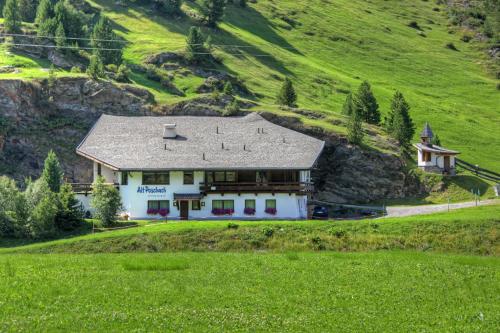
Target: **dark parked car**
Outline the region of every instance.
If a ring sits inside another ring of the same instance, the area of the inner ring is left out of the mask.
[[[315,206],[313,210],[312,217],[314,219],[328,219],[329,215],[328,210],[326,207],[322,206]]]

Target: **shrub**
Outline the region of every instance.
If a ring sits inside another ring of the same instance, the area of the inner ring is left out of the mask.
[[[103,226],[110,226],[116,222],[117,215],[119,211],[122,207],[120,195],[118,191],[113,185],[105,184],[103,177],[98,177],[93,185],[91,205],[95,210],[95,214],[96,218],[100,220]]]
[[[116,81],[126,83],[130,82],[129,75],[130,77],[130,69],[125,65],[123,64],[119,66],[116,75]]]
[[[224,108],[223,115],[226,116],[232,116],[236,115],[240,111],[239,107],[238,102],[236,99],[232,99],[234,100]]]
[[[82,72],[81,68],[77,66],[73,66],[70,71],[72,73],[82,73]]]
[[[230,229],[238,229],[239,227],[239,225],[235,223],[228,223],[227,228]]]
[[[458,51],[458,50],[454,44],[450,42],[451,43],[447,43],[446,45],[446,49],[447,48],[451,50]]]
[[[262,230],[263,234],[267,237],[272,237],[274,234],[274,229],[271,227],[264,227]]]
[[[408,26],[415,29],[420,30],[421,30],[421,28],[417,22],[416,21],[412,21],[408,23]]]
[[[24,194],[26,204],[25,209],[27,212],[26,231],[28,237],[36,239],[47,238],[54,236],[56,232],[56,226],[55,221],[58,210],[58,198],[56,194],[52,192],[45,178],[42,177],[34,182],[28,182],[28,185]]]

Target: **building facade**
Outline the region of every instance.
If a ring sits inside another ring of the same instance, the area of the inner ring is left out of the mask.
[[[77,149],[77,153],[93,161],[95,178],[102,176],[107,183],[112,184],[119,189],[123,205],[123,214],[134,219],[306,219],[308,212],[308,198],[312,193],[311,171],[324,146],[324,142],[270,123],[255,113],[241,118],[199,117],[120,117],[102,116],[88,135]],[[91,184],[82,184],[75,189],[82,204],[90,211]]]
[[[451,150],[432,144],[432,142],[434,135],[428,123],[426,123],[424,128],[420,135],[421,139],[420,143],[414,145],[418,152],[418,167],[427,172],[437,173],[447,175],[456,175],[456,167],[455,158],[460,152]]]

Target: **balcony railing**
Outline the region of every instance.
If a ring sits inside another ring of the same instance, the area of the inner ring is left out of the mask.
[[[80,194],[88,194],[92,192],[92,183],[71,183],[71,184],[73,191],[74,192]],[[114,186],[118,189],[119,188],[119,184],[115,183],[106,183],[106,185],[110,185]]]
[[[200,191],[207,194],[210,193],[296,193],[305,194],[314,192],[314,187],[313,183],[297,182],[277,182],[259,183],[253,182],[255,183],[200,183]]]

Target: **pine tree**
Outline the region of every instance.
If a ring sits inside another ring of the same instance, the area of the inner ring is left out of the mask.
[[[19,9],[17,0],[7,0],[3,9],[4,25],[4,29],[6,33],[19,33],[21,30],[21,19],[19,15]]]
[[[431,143],[432,145],[441,146],[441,142],[439,137],[436,133],[431,141]]]
[[[67,43],[66,36],[63,24],[61,23],[60,22],[55,32],[55,38],[56,36],[55,42],[58,50],[62,50]]]
[[[233,96],[234,92],[234,91],[233,87],[230,81],[229,81],[224,85],[223,92],[224,94],[229,96]]]
[[[186,48],[186,60],[191,63],[200,63],[208,59],[208,51],[205,49],[204,44],[205,41],[200,29],[196,27],[190,27],[189,34],[186,41],[187,45]]]
[[[409,114],[410,106],[406,101],[402,93],[397,90],[393,97],[391,104],[391,110],[387,119],[386,120],[386,129],[405,149],[409,146],[415,132],[415,127],[411,118]]]
[[[29,22],[34,22],[34,21],[36,14],[36,1],[34,0],[18,0],[19,12],[20,18],[22,21]]]
[[[342,111],[342,115],[343,114],[348,116],[351,115],[354,109],[353,97],[351,92],[349,92],[343,105]]]
[[[53,9],[51,0],[41,0],[37,8],[35,22],[35,24],[39,26],[41,25],[47,20],[52,17],[53,17]]]
[[[63,179],[63,172],[58,159],[56,155],[53,150],[50,150],[44,163],[44,169],[42,173],[42,177],[47,183],[51,191],[57,193],[59,192]]]
[[[224,15],[226,4],[226,0],[204,0],[203,2],[202,11],[205,16],[205,19],[209,27],[216,27],[218,22],[221,20]]]
[[[64,183],[60,188],[58,204],[58,212],[55,219],[55,225],[61,230],[66,230],[64,231],[72,230],[79,226],[83,222],[84,213],[81,205],[75,195],[70,184]]]
[[[279,105],[292,107],[296,107],[297,95],[293,86],[293,85],[292,81],[287,78],[285,78],[285,79],[277,97],[277,102]]]
[[[92,79],[97,80],[100,78],[105,77],[104,68],[103,64],[98,54],[95,54],[90,57],[90,62],[86,72]]]
[[[351,113],[348,120],[347,127],[347,132],[348,132],[347,136],[348,140],[350,143],[359,145],[362,141],[364,136],[362,125],[362,119],[360,114],[356,112],[351,112]]]
[[[95,47],[95,54],[98,55],[101,61],[104,65],[113,64],[119,66],[122,61],[123,50],[123,46],[120,42],[117,35],[113,31],[110,20],[105,17],[101,15],[101,17],[94,27],[93,31],[91,35],[91,44],[94,49]]]
[[[373,124],[380,124],[380,115],[379,106],[373,93],[372,93],[370,84],[365,80],[360,86],[354,98],[354,105],[356,110],[363,120],[368,123]]]

